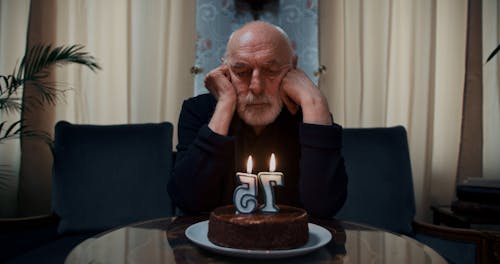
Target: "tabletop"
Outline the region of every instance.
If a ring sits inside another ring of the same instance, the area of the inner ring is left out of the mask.
[[[208,216],[178,216],[151,220],[108,231],[86,240],[74,248],[66,258],[66,263],[70,264],[75,263],[255,263],[256,259],[222,255],[213,251],[201,248],[190,241],[185,234],[185,230],[191,225],[207,220]],[[332,240],[324,246],[304,255],[277,259],[259,259],[259,263],[378,263],[447,263],[439,254],[427,246],[409,237],[363,225],[331,219],[310,219],[310,222],[325,228],[332,234]]]

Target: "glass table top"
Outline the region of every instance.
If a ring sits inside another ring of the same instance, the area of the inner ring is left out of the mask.
[[[255,263],[255,258],[227,256],[200,247],[188,240],[184,232],[190,226],[208,218],[204,217],[188,217],[184,216],[151,220],[112,230],[84,241],[72,250],[66,259],[66,263]],[[259,263],[305,263],[420,263],[447,263],[439,254],[429,247],[409,237],[362,225],[331,219],[333,220],[311,220],[314,224],[322,226],[331,232],[333,239],[327,244],[307,254],[298,256],[265,260],[259,259]]]

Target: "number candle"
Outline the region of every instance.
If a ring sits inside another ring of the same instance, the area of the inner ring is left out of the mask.
[[[257,199],[256,199],[258,191],[257,180],[257,175],[252,174],[252,158],[250,155],[247,161],[247,173],[236,172],[236,176],[237,180],[240,184],[235,190],[233,194],[233,202],[235,206],[238,213],[250,213],[254,211],[257,207]]]
[[[264,206],[259,209],[263,212],[270,213],[275,213],[279,211],[279,208],[275,205],[275,201],[274,190],[272,186],[280,186],[284,185],[283,178],[283,173],[279,172],[275,172],[276,166],[276,160],[273,152],[271,156],[270,161],[269,172],[260,172],[258,175],[261,184],[264,191],[265,197],[265,202]]]

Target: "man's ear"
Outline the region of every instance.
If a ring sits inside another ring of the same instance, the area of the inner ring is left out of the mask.
[[[298,58],[297,54],[296,56],[295,54],[292,59],[293,67],[295,69],[297,68]]]

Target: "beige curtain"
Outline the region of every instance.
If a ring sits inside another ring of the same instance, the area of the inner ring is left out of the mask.
[[[483,66],[483,137],[484,141],[483,150],[483,177],[500,179],[500,162],[498,161],[500,156],[500,64],[500,54],[497,54],[495,58]],[[497,0],[483,0],[483,57],[482,62],[484,63],[487,57],[495,48],[500,42],[500,2]]]
[[[126,1],[120,0],[77,0],[71,1],[57,0],[57,43],[80,43],[86,45],[87,49],[97,57],[103,69],[96,74],[80,68],[61,70],[57,78],[78,87],[69,93],[66,99],[67,103],[57,105],[57,119],[64,119],[72,122],[101,124],[134,123],[169,121],[176,124],[182,100],[193,95],[193,76],[188,72],[194,61],[195,41],[194,15],[195,9],[195,1],[133,0]]]
[[[468,11],[466,41],[466,62],[465,66],[466,70],[465,74],[461,128],[461,135],[460,140],[456,182],[460,183],[469,178],[476,177],[482,177],[483,161],[483,116],[482,109],[483,105],[482,100],[482,52],[482,28],[481,23],[482,7],[482,0],[468,0]]]
[[[33,0],[43,11],[44,20],[55,21],[55,37],[51,42],[58,45],[67,44],[84,44],[86,50],[97,58],[103,69],[94,73],[83,67],[73,66],[61,68],[56,71],[57,81],[68,85],[72,89],[66,92],[64,99],[55,107],[55,123],[59,120],[67,120],[74,123],[107,124],[139,123],[169,121],[176,125],[182,101],[193,95],[193,78],[188,71],[194,62],[195,46],[195,1],[135,0],[71,0]],[[20,185],[20,215],[30,215],[50,212],[50,186],[51,180],[50,165],[42,171],[33,171],[33,163],[38,154],[33,151],[24,152]],[[47,113],[40,113],[38,119],[47,121],[52,134],[54,125],[54,119],[47,117]]]
[[[429,204],[449,204],[454,196],[455,183],[462,111],[462,98],[464,85],[467,8],[467,0],[423,0],[419,1],[405,0],[396,1],[386,0],[369,1],[357,0],[320,0],[320,63],[327,66],[327,72],[320,78],[320,87],[326,95],[336,121],[346,127],[380,127],[402,125],[407,129],[410,148],[418,219],[426,220],[430,218]]]
[[[26,43],[26,32],[28,23],[29,5],[30,0],[0,0],[0,74],[5,75],[12,74],[14,67],[18,66],[21,58],[24,54]],[[12,217],[16,216],[18,178],[20,162],[20,148],[18,139],[13,139],[0,144],[0,217]],[[8,122],[3,126],[8,126],[20,119],[20,113],[16,113],[8,114],[2,111],[0,114],[0,123],[4,121]],[[16,97],[21,97],[23,91],[19,91]]]

